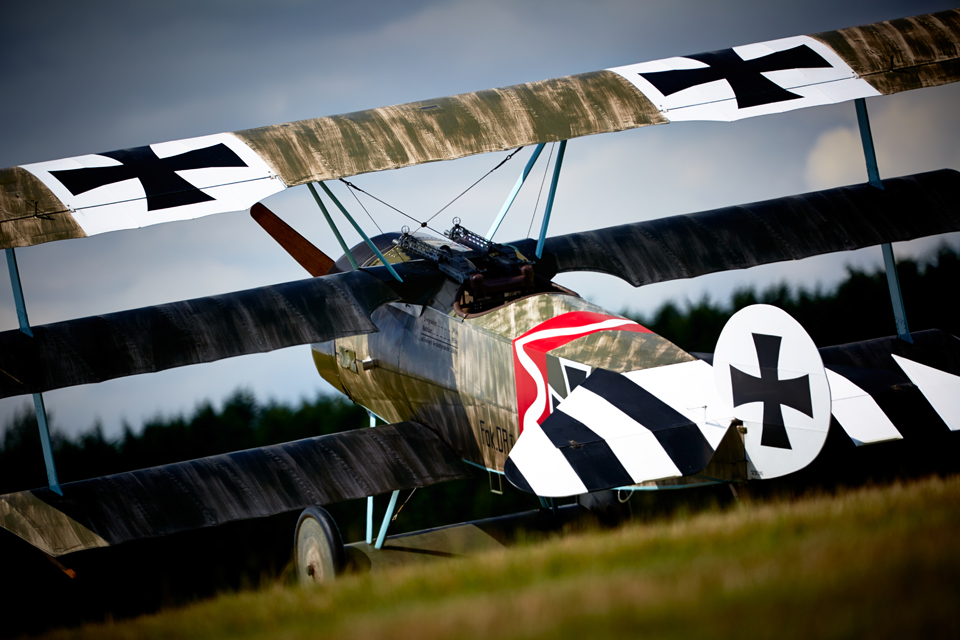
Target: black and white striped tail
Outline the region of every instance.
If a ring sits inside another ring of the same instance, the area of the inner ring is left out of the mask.
[[[525,428],[504,467],[508,479],[520,489],[543,496],[560,497],[698,474],[706,468],[732,423],[740,426],[751,478],[774,477],[800,469],[814,459],[823,443],[803,444],[815,419],[820,425],[833,418],[857,446],[903,439],[922,439],[925,434],[960,430],[960,339],[936,330],[913,333],[913,345],[891,337],[816,350],[811,341],[801,345],[804,358],[812,358],[810,367],[789,358],[799,339],[783,322],[784,313],[767,307],[750,313],[765,315],[763,328],[756,327],[757,318],[748,318],[747,335],[734,350],[718,342],[718,358],[711,363],[701,360],[618,374],[598,367],[539,426]],[[791,405],[785,398],[782,406],[763,394],[762,380],[771,391],[784,382],[808,386],[811,402]],[[755,379],[758,390],[736,398],[730,372],[740,367],[739,379]],[[761,353],[764,343],[753,336],[781,338],[784,351],[773,356]],[[786,424],[780,436],[764,439],[762,431],[779,428],[776,420]],[[917,428],[918,415],[929,423]]]
[[[651,480],[675,478],[700,472],[707,466],[729,425],[731,416],[710,416],[702,391],[712,389],[711,367],[701,360],[623,374],[596,368],[556,409],[541,425],[527,428],[510,454],[505,470],[508,480],[520,488],[540,495],[559,497],[630,485]]]

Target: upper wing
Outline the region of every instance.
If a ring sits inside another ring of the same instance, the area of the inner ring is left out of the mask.
[[[614,275],[636,286],[830,253],[956,231],[960,231],[960,171],[944,170],[884,180],[882,191],[866,183],[702,212],[547,238],[544,247],[544,259],[555,261],[555,271],[594,271]],[[529,240],[514,244],[523,252],[533,254],[535,241]]]
[[[466,465],[432,430],[414,421],[329,435],[65,484],[63,497],[45,488],[0,496],[0,525],[50,555],[57,556],[76,551],[119,544],[133,539],[153,537],[259,517],[264,517],[324,504],[417,487],[471,476]]]
[[[0,171],[0,248],[22,246],[246,208],[283,187],[588,135],[690,119],[729,120],[955,82],[960,76],[960,9],[712,52],[407,104],[11,168]]]

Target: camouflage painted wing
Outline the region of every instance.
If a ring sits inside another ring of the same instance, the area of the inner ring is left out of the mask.
[[[24,246],[242,209],[286,187],[576,137],[683,120],[730,120],[950,83],[960,78],[960,10],[949,11],[670,59],[371,110],[16,167],[0,171],[0,248]]]

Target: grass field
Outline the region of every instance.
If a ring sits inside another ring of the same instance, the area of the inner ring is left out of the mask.
[[[58,631],[46,637],[133,638],[519,638],[738,638],[960,638],[960,477],[934,478],[909,483],[858,489],[788,501],[753,502],[747,498],[732,508],[607,530],[575,533],[466,560],[443,560],[428,566],[404,568],[376,576],[348,576],[331,586],[307,590],[283,586],[222,596],[213,600],[136,619]]]

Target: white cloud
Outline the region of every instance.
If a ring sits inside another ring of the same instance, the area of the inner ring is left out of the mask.
[[[805,176],[808,189],[812,191],[865,182],[866,178],[866,168],[859,132],[848,127],[837,127],[824,132],[819,135],[807,158]]]

